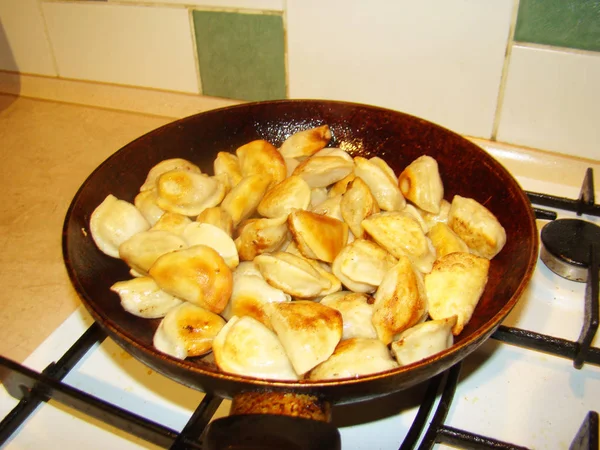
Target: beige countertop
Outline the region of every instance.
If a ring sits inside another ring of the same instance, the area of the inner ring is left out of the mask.
[[[72,89],[66,89],[67,103],[59,101],[62,94],[56,86],[49,96],[48,89],[33,93],[27,79],[20,79],[20,97],[9,95],[11,89],[0,73],[0,141],[2,145],[2,163],[0,167],[0,179],[3,185],[3,200],[0,204],[0,224],[1,230],[0,277],[2,313],[0,317],[0,355],[22,362],[33,350],[77,308],[80,302],[68,278],[62,258],[61,235],[63,221],[70,202],[82,182],[104,159],[135,138],[172,120],[199,111],[227,105],[233,101],[198,97],[181,97],[167,99],[158,92],[133,90],[125,102],[122,87],[112,87],[112,91],[89,84],[89,89],[95,90],[96,101],[74,101]],[[589,165],[600,171],[599,162],[579,160],[476,140],[516,174],[552,180],[559,176],[568,178],[573,171],[573,185],[580,183],[582,170]],[[179,109],[172,107],[175,101],[184,106]],[[85,83],[78,86],[85,90]]]

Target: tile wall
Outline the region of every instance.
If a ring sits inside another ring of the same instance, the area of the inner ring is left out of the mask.
[[[291,98],[324,98],[362,102],[396,109],[431,120],[463,134],[600,160],[600,3],[596,0],[401,0],[153,0],[0,0],[0,70],[248,100]]]

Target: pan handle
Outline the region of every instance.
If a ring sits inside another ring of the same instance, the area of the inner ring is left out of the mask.
[[[302,450],[341,450],[341,441],[339,431],[330,423],[331,415],[331,405],[315,396],[295,393],[260,392],[247,392],[236,395],[233,399],[230,416],[218,419],[210,423],[203,434],[203,448],[210,450],[224,450],[228,449],[245,450],[270,450],[279,449]]]

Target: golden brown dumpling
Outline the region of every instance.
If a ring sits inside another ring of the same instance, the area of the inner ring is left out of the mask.
[[[416,159],[403,170],[399,177],[398,182],[401,191],[405,198],[409,200],[420,208],[431,213],[435,214],[439,213],[441,203],[444,193],[443,184],[439,172],[437,161],[433,158],[427,155],[423,155]]]
[[[298,165],[292,174],[302,177],[308,184],[311,188],[322,187],[326,187],[344,178],[352,172],[354,168],[354,163],[339,156],[312,156]]]
[[[204,355],[211,351],[213,339],[225,325],[225,320],[218,315],[205,309],[190,303],[183,303],[168,312],[159,325],[155,333],[153,341],[154,347],[160,351],[180,359]]]
[[[341,314],[336,310],[316,302],[301,300],[274,304],[271,311],[271,323],[285,350],[296,372],[301,375],[307,372],[320,363],[330,357],[341,338],[343,327]]]
[[[506,232],[496,217],[484,206],[475,200],[455,195],[452,202],[448,218],[448,225],[467,245],[475,254],[490,259],[500,252],[506,242]]]
[[[257,211],[263,216],[272,218],[276,217],[287,216],[293,209],[307,209],[310,203],[311,197],[311,190],[307,183],[300,177],[296,176],[292,176],[288,178],[272,187],[265,195],[258,205]]]
[[[429,309],[429,315],[434,319],[442,319],[457,315],[457,321],[452,329],[453,335],[458,335],[469,321],[478,302],[485,288],[487,282],[490,260],[470,253],[457,252],[448,254],[436,260],[431,273],[425,275],[425,286],[427,294]]]
[[[400,256],[397,264],[386,273],[375,294],[374,311],[372,321],[380,340],[386,345],[390,343],[395,335],[413,326],[419,322],[427,311],[427,300],[421,277],[414,269],[408,257]]]
[[[190,218],[184,215],[176,213],[169,212],[165,212],[160,218],[152,227],[150,230],[155,231],[168,231],[180,235],[188,224],[192,222]]]
[[[356,338],[352,338],[340,342],[331,356],[312,370],[309,375],[309,380],[322,380],[344,378],[355,378],[363,375],[367,375],[381,372],[399,367],[396,362],[391,356],[386,346],[379,339]]]
[[[398,259],[402,255],[408,256],[418,270],[425,273],[430,271],[435,259],[435,251],[431,243],[424,233],[419,223],[408,213],[392,211],[394,212],[381,212],[370,216],[363,220],[362,225],[368,234],[380,245]]]
[[[157,181],[157,205],[163,210],[177,213],[189,216],[196,216],[201,213],[203,209],[215,206],[219,204],[225,195],[225,186],[218,178],[198,173],[181,170],[172,170],[161,175]]]
[[[298,247],[304,256],[312,259],[316,259],[331,263],[346,244],[348,239],[348,225],[336,219],[326,216],[307,211],[299,210],[292,213],[288,216],[288,225],[291,232]]]
[[[134,204],[151,226],[153,226],[158,221],[165,211],[160,208],[157,204],[157,194],[156,189],[143,191],[137,194],[134,200]]]
[[[214,169],[214,173],[216,176],[223,175],[225,176],[227,187],[226,191],[229,191],[239,183],[243,177],[240,166],[238,157],[232,153],[226,152],[219,152],[213,164]]]
[[[221,204],[222,210],[229,214],[233,221],[234,227],[236,227],[244,220],[254,214],[259,204],[267,190],[272,180],[268,176],[255,174],[245,177],[226,195]]]
[[[158,258],[149,271],[150,276],[155,280],[159,287],[168,293],[209,310],[218,314],[222,312],[230,297],[232,290],[232,272],[223,259],[214,249],[203,245],[197,245],[186,249],[168,253]]]
[[[276,334],[260,322],[249,316],[238,317],[234,315],[213,340],[213,349],[215,361],[221,371],[244,376],[275,380],[297,380],[298,378],[282,345]]]
[[[331,138],[331,132],[328,125],[323,125],[321,126],[297,132],[288,137],[280,147],[280,152],[284,157],[289,158],[305,157],[310,156],[325,147],[329,142]]]
[[[286,240],[288,236],[287,216],[286,215],[275,218],[270,218],[250,219],[242,223],[238,231],[239,236],[234,240],[241,260],[252,260],[259,254],[277,251]]]
[[[337,195],[339,196],[330,197],[315,206],[311,207],[310,211],[316,214],[333,218],[343,222],[344,220],[342,215],[341,208],[342,195]]]
[[[206,223],[217,227],[221,229],[230,236],[234,235],[233,234],[233,221],[230,215],[219,206],[214,206],[216,207],[207,208],[200,213],[196,218],[196,221],[200,223]]]
[[[287,176],[287,171],[284,159],[280,152],[271,144],[264,140],[256,140],[239,147],[236,151],[239,161],[242,174],[245,178],[252,175],[259,175],[270,179],[270,188],[284,180]]]
[[[186,171],[200,174],[201,170],[198,166],[187,160],[180,158],[170,158],[172,159],[167,159],[160,162],[151,168],[143,185],[140,187],[140,191],[150,190],[156,188],[157,181],[160,176],[165,173],[173,170]]]
[[[119,246],[127,240],[137,233],[147,230],[150,226],[139,210],[132,204],[123,200],[118,199],[112,195],[108,195],[104,200],[93,212],[90,219],[90,230],[93,239],[98,248],[104,253],[115,258],[119,258]]]
[[[447,254],[455,252],[467,252],[469,251],[468,247],[462,239],[457,235],[452,230],[447,224],[440,222],[433,226],[429,231],[428,235],[436,251],[437,258],[441,257]]]

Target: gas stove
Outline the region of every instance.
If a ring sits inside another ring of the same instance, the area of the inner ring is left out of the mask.
[[[460,364],[427,382],[410,389],[371,401],[333,407],[333,422],[340,430],[343,450],[434,448],[465,448],[598,449],[598,413],[600,406],[600,339],[594,331],[598,326],[598,247],[592,238],[589,264],[595,265],[596,270],[574,270],[586,276],[588,284],[563,278],[559,268],[539,260],[533,278],[517,305],[494,335]],[[5,389],[0,390],[0,441],[6,449],[72,448],[105,449],[203,448],[198,440],[208,421],[228,415],[231,402],[184,387],[140,364],[105,335],[81,306],[22,365],[0,358],[0,373]],[[554,219],[580,218],[591,224],[600,225],[600,209],[594,202],[593,174],[589,170],[582,189],[521,177],[517,177],[535,206],[540,230]],[[551,244],[543,243],[542,253],[561,253]]]

